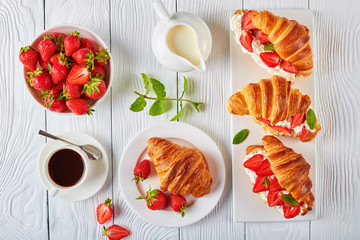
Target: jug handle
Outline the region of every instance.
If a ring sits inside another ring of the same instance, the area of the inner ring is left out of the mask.
[[[170,15],[163,4],[161,0],[154,0],[152,5],[154,9],[157,14],[161,19],[166,20],[170,19]]]

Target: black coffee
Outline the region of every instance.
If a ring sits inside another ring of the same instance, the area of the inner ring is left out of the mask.
[[[64,187],[70,187],[78,183],[82,177],[84,172],[84,163],[82,158],[80,154],[79,154],[73,150],[67,149],[62,149],[53,154],[50,159],[48,166],[49,173],[52,180],[57,184]]]

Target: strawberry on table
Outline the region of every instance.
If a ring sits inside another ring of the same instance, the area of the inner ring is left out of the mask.
[[[251,20],[251,15],[252,11],[248,11],[244,16],[242,22],[242,29],[245,30],[251,30],[256,29]]]
[[[71,70],[67,77],[66,81],[71,84],[76,85],[82,85],[86,84],[89,80],[90,79],[90,75],[86,67],[79,65],[75,65]]]
[[[52,37],[48,35],[46,36],[45,36],[43,40],[38,44],[38,50],[43,61],[48,61],[55,51],[56,50],[56,46],[55,45],[50,38]]]
[[[77,50],[72,54],[72,58],[76,61],[77,64],[81,65],[85,65],[91,61],[93,61],[94,55],[90,49],[86,48],[81,48]]]
[[[80,39],[80,48],[87,48],[93,51],[96,49],[94,48],[92,42],[88,39],[83,37],[83,38]]]
[[[103,226],[104,228],[103,235],[108,237],[109,239],[110,240],[119,240],[123,238],[128,236],[130,233],[128,230],[118,225],[114,225],[116,224],[113,225],[108,228],[105,228],[105,226]]]
[[[241,34],[240,38],[240,42],[243,47],[250,52],[253,52],[252,41],[253,43],[253,37],[251,33],[247,31],[245,31]]]
[[[151,186],[148,191],[146,196],[140,196],[137,198],[135,199],[145,199],[147,203],[147,207],[151,210],[160,210],[165,209],[168,205],[168,201],[165,195],[161,190],[157,189],[151,190]]]
[[[169,199],[170,197],[170,203],[171,207],[174,211],[179,213],[183,218],[185,214],[184,210],[190,207],[186,200],[183,196],[174,194],[170,194]]]
[[[66,105],[74,114],[79,115],[85,115],[83,114],[91,115],[94,110],[90,108],[90,107],[85,100],[80,98],[81,99],[70,99],[66,101]]]
[[[65,87],[64,85],[63,90],[60,97],[63,98],[67,99],[65,100],[72,99],[80,98],[80,97],[82,93],[83,89],[84,88],[80,85],[73,85],[67,82],[65,82]]]
[[[268,176],[273,175],[273,173],[271,169],[269,161],[267,159],[265,160],[264,160],[256,170],[257,171],[255,171],[258,176]]]
[[[270,207],[276,206],[280,206],[284,204],[284,202],[282,198],[281,197],[282,193],[279,191],[272,191],[270,190],[267,197],[267,202]]]
[[[30,46],[25,46],[27,47],[23,47],[20,49],[19,58],[21,62],[22,62],[25,67],[32,71],[36,70],[36,68],[37,62],[39,58],[39,54],[34,48]]]
[[[44,102],[44,106],[51,111],[58,112],[62,112],[67,110],[67,107],[64,99],[59,99],[60,95],[59,90],[58,90],[55,88],[54,88],[50,91],[42,91],[42,98]]]
[[[52,78],[52,82],[55,84],[57,84],[63,80],[65,80],[67,78],[69,71],[69,69],[67,68],[59,68],[57,65],[53,64],[55,65],[51,66],[50,73]]]
[[[80,46],[80,41],[78,37],[79,35],[79,33],[75,31],[75,32],[72,33],[72,35],[68,36],[65,37],[64,42],[65,55],[67,56],[71,56]]]
[[[107,221],[111,219],[113,213],[113,209],[111,208],[112,204],[111,203],[111,199],[109,198],[107,198],[104,203],[102,203],[97,207],[96,211],[97,217],[97,222],[98,220],[99,224],[103,224]]]
[[[99,66],[95,66],[94,69],[92,69],[90,68],[89,70],[91,74],[92,77],[101,78],[101,79],[105,79],[106,73],[105,69],[103,68],[105,67]]]
[[[29,75],[27,78],[31,87],[33,87],[38,90],[42,91],[51,90],[53,86],[53,85],[50,74],[39,68],[36,69],[36,70],[32,72],[28,72],[27,75]]]
[[[277,66],[281,59],[279,55],[274,51],[270,52],[266,52],[260,53],[260,57],[265,64],[269,67],[273,67]]]
[[[98,99],[102,97],[103,97],[106,92],[106,86],[105,81],[99,78],[94,78],[92,79],[84,85],[84,89],[85,95],[89,98],[94,99]]]
[[[140,181],[138,180],[142,181],[149,177],[150,173],[151,173],[150,162],[149,160],[145,159],[136,165],[133,171],[134,172],[134,176],[133,180],[135,180],[136,184]]]

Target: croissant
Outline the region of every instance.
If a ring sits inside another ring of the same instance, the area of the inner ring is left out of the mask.
[[[268,66],[267,70],[273,74],[279,74],[294,81],[301,75],[305,77],[311,75],[313,66],[312,52],[310,42],[309,29],[305,26],[300,24],[294,20],[288,20],[287,18],[277,16],[268,11],[242,10],[237,10],[232,20],[232,29],[236,34],[237,43],[246,49],[245,53],[252,53],[252,55],[261,55],[259,56],[252,56],[257,63],[264,65],[263,62]],[[274,50],[275,53],[266,51],[263,47],[271,43],[274,44],[272,49],[268,51]],[[274,63],[274,58],[277,61]]]
[[[302,156],[303,155],[295,153],[292,149],[287,147],[278,139],[272,136],[264,136],[262,139],[264,146],[256,145],[249,146],[246,150],[247,157],[245,159],[244,166],[247,171],[253,171],[257,174],[256,178],[264,178],[264,174],[269,179],[268,186],[266,186],[264,181],[254,181],[254,186],[253,191],[258,192],[261,197],[260,192],[267,191],[266,199],[262,199],[265,201],[271,206],[283,206],[283,201],[279,198],[283,194],[290,194],[298,202],[303,216],[304,215],[310,210],[311,210],[314,202],[314,197],[311,191],[312,186],[312,182],[309,177],[309,172],[310,166]],[[270,169],[264,167],[267,160],[268,160]],[[262,155],[262,159],[259,162],[259,155]],[[272,197],[278,193],[277,198]],[[286,210],[284,205],[284,215]],[[285,216],[286,217],[295,217],[293,216]],[[300,208],[299,211],[296,215],[300,212]]]
[[[280,136],[292,136],[297,138],[304,142],[308,142],[315,138],[321,127],[317,120],[316,121],[315,129],[311,129],[307,123],[306,116],[310,108],[311,100],[308,95],[302,95],[298,89],[291,88],[291,82],[282,77],[273,75],[270,79],[263,79],[256,83],[250,83],[229,98],[228,103],[228,110],[231,114],[238,115],[249,115],[254,117],[254,121],[262,125],[265,131],[270,134]]]
[[[208,169],[207,164],[202,154],[199,150],[177,145],[170,141],[162,138],[152,137],[148,141],[147,153],[155,165],[155,168],[160,177],[160,189],[163,191],[167,191],[174,194],[186,195],[191,194],[196,198],[201,197],[209,193],[212,182],[212,178]]]

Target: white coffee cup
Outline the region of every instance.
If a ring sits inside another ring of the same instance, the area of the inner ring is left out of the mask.
[[[88,161],[90,161],[85,152],[83,151],[78,147],[70,145],[66,145],[64,146],[60,146],[54,149],[47,155],[43,164],[43,170],[45,178],[48,183],[51,187],[48,191],[50,196],[53,197],[59,192],[57,191],[66,191],[73,190],[81,186],[86,180],[88,176]],[[74,151],[80,155],[82,159],[83,163],[83,173],[81,177],[74,185],[70,186],[62,186],[55,182],[51,177],[49,170],[49,163],[53,155],[59,151],[64,149],[68,149]]]

